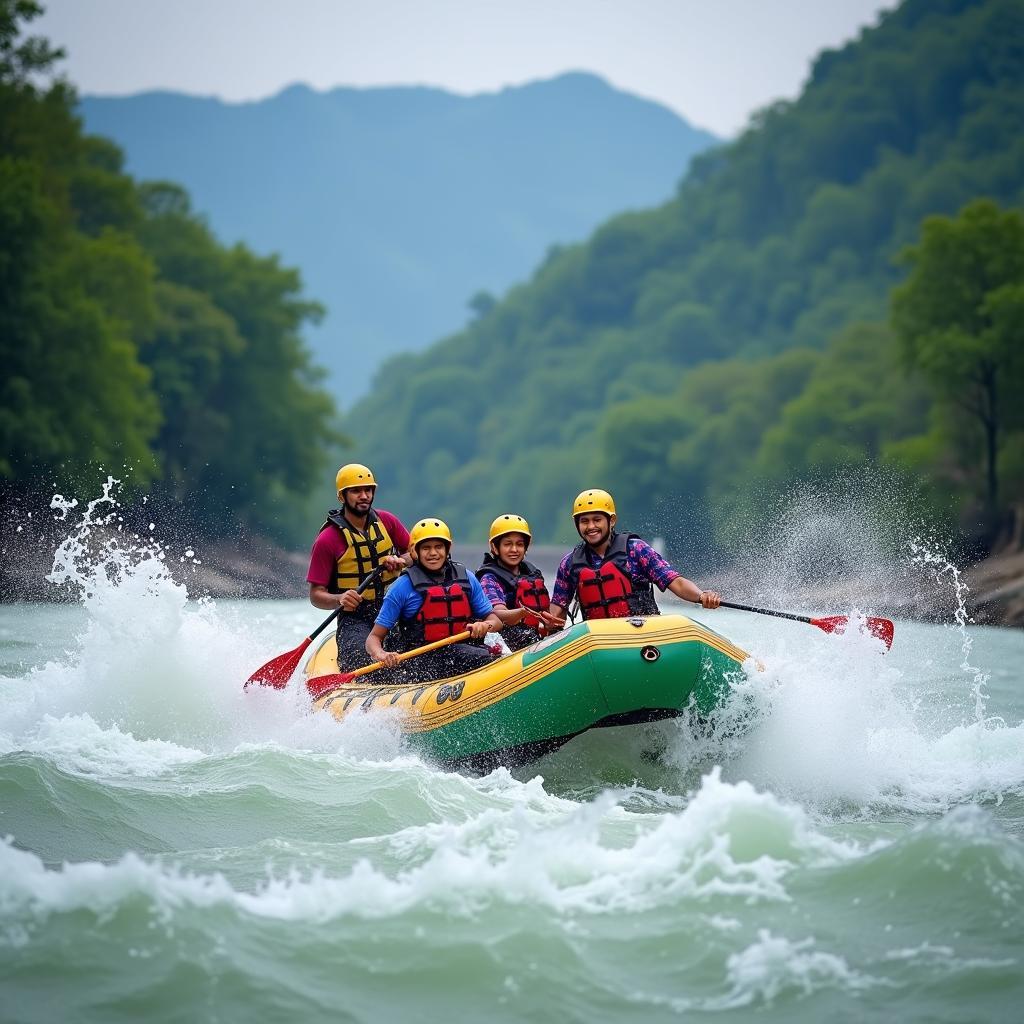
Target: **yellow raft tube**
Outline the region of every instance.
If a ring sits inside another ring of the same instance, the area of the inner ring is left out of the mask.
[[[340,719],[355,713],[383,710],[395,716],[411,747],[443,765],[486,771],[498,765],[521,764],[554,749],[586,729],[646,722],[677,715],[690,706],[707,715],[728,692],[730,677],[741,671],[747,653],[694,619],[679,614],[585,621],[464,675],[436,681],[373,686],[372,673],[323,694],[313,706]],[[336,638],[332,635],[320,643],[305,666],[307,679],[338,672]],[[415,659],[406,664],[415,672]]]

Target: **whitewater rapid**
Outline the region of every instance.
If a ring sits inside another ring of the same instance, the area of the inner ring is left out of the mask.
[[[865,1019],[933,1020],[952,1005],[954,1019],[1011,1020],[1024,990],[1024,843],[1024,639],[1019,631],[899,622],[892,651],[864,634],[829,635],[804,625],[721,611],[701,617],[758,658],[712,727],[689,719],[593,733],[525,768],[478,777],[442,771],[405,750],[396,722],[384,715],[335,720],[311,713],[302,689],[241,691],[252,669],[297,643],[319,619],[304,602],[196,602],[167,570],[169,552],[147,537],[89,543],[90,531],[118,507],[103,500],[90,509],[66,508],[70,533],[56,560],[53,580],[76,585],[77,604],[0,607],[0,974],[3,1020],[215,1019],[478,1019],[673,1019],[689,1014],[817,1021],[828,1012]],[[935,585],[961,585],[942,564]]]

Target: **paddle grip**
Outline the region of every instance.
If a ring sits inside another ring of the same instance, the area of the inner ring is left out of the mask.
[[[361,594],[380,577],[384,570],[384,565],[378,565],[359,585],[356,589],[356,594]],[[310,643],[314,639],[335,620],[342,610],[339,606],[318,626],[316,630],[309,635],[307,639]]]

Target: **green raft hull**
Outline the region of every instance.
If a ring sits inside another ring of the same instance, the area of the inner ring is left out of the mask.
[[[413,750],[443,766],[485,771],[500,765],[515,766],[547,753],[588,729],[648,722],[679,715],[690,706],[706,716],[727,694],[730,682],[749,655],[696,620],[678,614],[584,622],[465,675],[431,682],[372,686],[372,675],[321,695],[313,706],[340,719],[353,714],[381,711],[394,716]],[[305,669],[308,678],[337,672],[335,639],[329,636],[314,653]]]

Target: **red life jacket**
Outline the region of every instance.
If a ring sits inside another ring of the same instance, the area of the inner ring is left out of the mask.
[[[526,608],[528,613],[523,619],[520,625],[536,630],[539,636],[546,636],[546,630],[540,618],[536,613],[549,610],[550,604],[550,597],[545,585],[543,576],[538,568],[524,559],[520,564],[518,575],[511,572],[496,558],[489,552],[484,555],[484,561],[475,572],[479,580],[485,575],[491,575],[500,583],[505,597],[505,606],[510,609],[521,607]]]
[[[414,587],[423,597],[423,604],[414,618],[410,620],[403,619],[399,624],[402,637],[409,647],[420,646],[464,632],[472,616],[468,572],[463,564],[447,560],[440,574],[428,574],[416,563],[404,570]]]
[[[574,584],[584,620],[660,614],[654,596],[652,585],[647,581],[633,581],[627,571],[627,552],[629,540],[637,537],[632,534],[612,533],[610,546],[599,569],[592,568],[587,558],[587,546],[585,542],[574,548],[570,565],[570,578]]]

